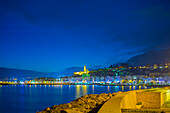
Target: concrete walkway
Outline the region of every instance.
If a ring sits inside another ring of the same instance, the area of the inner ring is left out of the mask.
[[[119,94],[113,97],[109,100],[102,106],[98,112],[99,113],[121,113],[121,109],[118,108],[122,107],[120,105],[122,104],[120,104],[122,100],[127,93],[123,93]]]
[[[122,110],[124,110],[123,112],[125,113],[130,111],[141,112],[153,112],[151,111],[155,112],[160,113],[163,111],[170,113],[170,86],[169,88],[165,87],[167,88],[155,88],[153,89],[137,90],[125,92],[122,92],[118,93],[109,100],[102,106],[98,112],[99,113],[122,113]],[[140,102],[141,104],[142,102],[141,106],[140,106],[136,104]],[[143,108],[140,108],[141,107]]]

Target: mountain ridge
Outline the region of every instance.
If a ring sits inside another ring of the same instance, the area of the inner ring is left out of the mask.
[[[57,73],[40,72],[36,71],[21,69],[16,69],[12,68],[0,67],[0,78],[3,79],[8,78],[12,78],[23,79],[28,77],[32,78],[39,77],[56,77],[57,75]]]
[[[60,72],[40,72],[31,70],[19,69],[12,68],[0,67],[0,79],[11,78],[24,79],[29,77],[32,78],[38,77],[36,78],[45,77],[52,77],[57,78],[65,76],[72,76],[74,72],[81,71],[85,70],[82,68],[84,67],[71,67],[67,68]],[[91,70],[93,69],[89,68],[87,69]]]
[[[133,57],[128,60],[127,61],[128,64],[131,64],[135,66],[139,65],[143,66],[144,65],[151,64],[149,65],[158,64],[164,64],[170,62],[170,49],[163,49],[165,50],[157,51],[149,51],[143,54],[139,55]]]

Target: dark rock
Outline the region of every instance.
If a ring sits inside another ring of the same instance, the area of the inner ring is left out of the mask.
[[[50,108],[48,107],[43,111],[50,111]]]
[[[36,112],[39,113],[97,113],[97,112],[103,104],[104,103],[109,100],[112,96],[114,94],[108,93],[110,94],[103,93],[99,95],[97,94],[91,94],[80,97],[73,101],[69,103],[65,104],[55,105],[50,108],[48,107],[44,110],[40,112]]]

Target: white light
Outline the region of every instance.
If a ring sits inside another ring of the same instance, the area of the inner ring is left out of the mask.
[[[24,82],[19,82],[22,84],[24,84]]]

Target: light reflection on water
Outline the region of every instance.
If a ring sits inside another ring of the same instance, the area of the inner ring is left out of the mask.
[[[124,91],[124,86],[122,86],[122,91]]]
[[[132,90],[132,86],[129,86],[129,90]]]
[[[80,97],[80,85],[76,85],[76,98]]]
[[[92,91],[94,94],[94,85],[92,85]]]
[[[83,89],[83,95],[87,95],[87,90],[88,92],[87,87],[86,85],[82,85]]]
[[[119,86],[115,86],[115,90],[113,91],[117,92],[120,91],[119,88]]]
[[[109,90],[110,86],[108,86],[108,93],[110,89]]]
[[[50,107],[54,105],[71,102],[72,101],[75,99],[84,95],[91,94],[111,93],[121,91],[126,91],[138,89],[144,89],[148,87],[142,86],[111,86],[91,85],[30,85],[26,86],[22,85],[1,85],[0,88],[0,113],[6,113],[10,112],[15,113],[35,113],[36,111],[40,111],[47,107]]]

